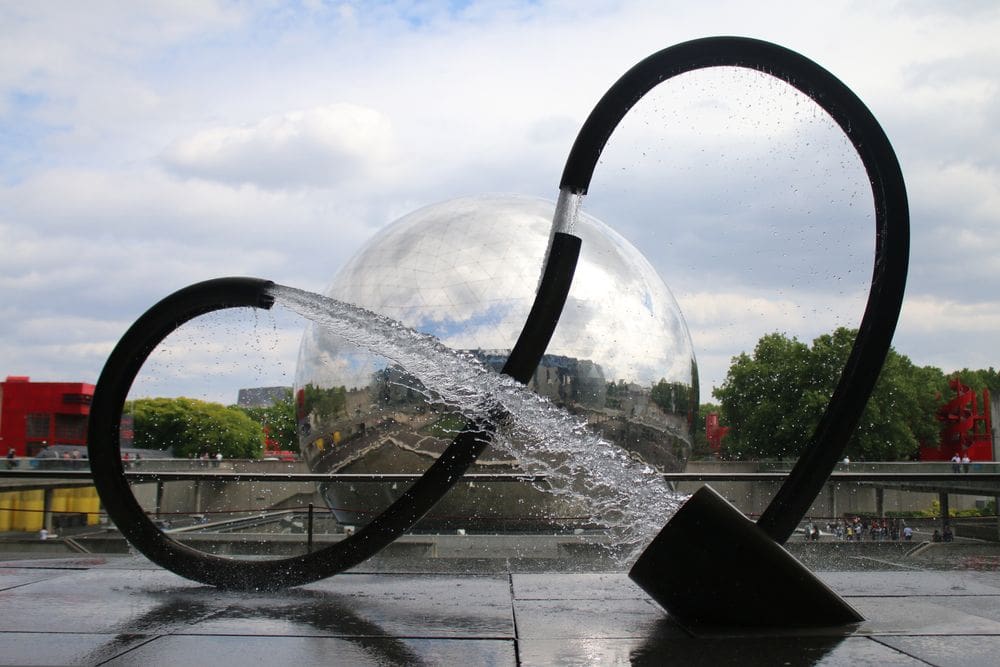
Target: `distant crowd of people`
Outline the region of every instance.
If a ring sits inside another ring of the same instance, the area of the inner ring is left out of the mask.
[[[218,452],[213,455],[207,452],[202,451],[197,457],[197,459],[203,461],[211,463],[213,467],[219,467],[223,459],[224,458],[222,454]],[[190,459],[194,457],[189,456]]]
[[[895,518],[877,518],[855,517],[842,521],[828,522],[825,527],[827,535],[832,536],[835,540],[850,541],[912,541],[914,536],[914,529],[906,523],[905,519]],[[946,524],[942,530],[934,530],[932,537],[932,542],[951,542],[955,539],[951,526]],[[804,531],[804,538],[813,541],[820,540],[821,532],[819,524],[810,522],[806,524]]]
[[[951,525],[944,525],[943,531],[935,530],[932,536],[932,542],[952,542],[954,539],[954,534],[950,526]]]
[[[843,521],[827,522],[825,531],[836,540],[851,541],[912,541],[914,532],[913,528],[907,525],[904,519],[894,518],[877,518],[856,517]],[[811,523],[806,525],[805,538],[814,541],[820,538],[821,532],[818,524]]]

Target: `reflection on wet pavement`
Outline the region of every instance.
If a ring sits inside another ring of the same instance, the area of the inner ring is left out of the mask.
[[[1000,645],[1000,574],[983,572],[826,572],[819,575],[868,618],[857,626],[823,631],[758,633],[736,628],[691,631],[676,624],[621,573],[420,573],[352,572],[315,584],[278,593],[232,593],[194,584],[136,558],[108,558],[0,562],[0,662],[7,664],[143,664],[210,663],[214,665],[281,664],[419,665],[424,664],[560,665],[626,664],[743,665],[937,664],[960,665],[994,664]]]

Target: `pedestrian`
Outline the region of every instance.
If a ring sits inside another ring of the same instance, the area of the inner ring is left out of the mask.
[[[905,526],[903,529],[903,537],[904,541],[912,541],[913,533],[913,529],[909,526]]]
[[[970,458],[967,452],[962,458],[963,471],[966,473],[970,472],[970,468],[971,462]]]
[[[7,468],[10,469],[17,467],[16,452],[14,448],[10,448],[7,455]]]
[[[961,458],[957,452],[951,457],[952,469],[953,473],[959,473],[961,470],[960,466],[961,464]]]

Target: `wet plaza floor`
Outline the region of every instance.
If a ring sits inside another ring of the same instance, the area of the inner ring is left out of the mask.
[[[102,664],[319,665],[602,665],[625,664],[675,665],[997,665],[1000,658],[1000,572],[848,571],[818,573],[821,578],[865,616],[866,622],[835,631],[753,633],[734,628],[690,631],[676,624],[622,573],[528,573],[496,571],[484,574],[354,571],[317,583],[277,593],[227,593],[189,581],[135,557],[91,557],[0,561],[0,663],[23,665]]]

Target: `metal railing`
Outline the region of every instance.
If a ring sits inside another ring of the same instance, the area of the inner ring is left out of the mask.
[[[938,494],[944,504],[944,494],[1000,497],[1000,463],[979,464],[970,472],[954,472],[950,464],[904,463],[852,463],[831,474],[828,483],[832,489],[843,483],[876,488],[911,490],[921,494]],[[234,483],[393,484],[407,485],[419,479],[421,474],[393,473],[358,474],[239,470],[225,469],[230,466],[254,466],[254,462],[229,460],[220,467],[213,462],[202,462],[179,459],[173,461],[173,467],[190,468],[185,470],[159,469],[172,466],[169,460],[158,460],[152,465],[139,465],[134,462],[124,470],[125,477],[134,484],[203,483]],[[40,467],[0,468],[0,492],[12,492],[42,488],[49,489],[90,485],[93,479],[89,468],[81,468],[79,460],[70,460],[66,469],[60,469],[59,461],[51,461]],[[732,472],[712,471],[662,473],[662,479],[675,485],[704,483],[747,484],[761,483],[765,492],[780,485],[788,475],[789,464],[763,462],[744,466],[757,466],[765,470]],[[498,473],[465,473],[462,482],[479,483],[545,483],[546,475],[514,472]],[[213,511],[199,509],[191,512],[161,512],[158,495],[154,511],[150,510],[151,515],[168,517],[178,514],[235,516],[265,511],[258,508],[244,508]],[[60,513],[51,509],[47,500],[45,506],[34,509],[10,508],[10,511]],[[758,511],[748,508],[744,512],[752,519]],[[815,520],[822,517],[816,513],[808,518]],[[688,486],[686,492],[694,491],[694,487]],[[291,467],[302,469],[301,463]]]
[[[126,478],[139,482],[166,481],[222,481],[245,482],[271,481],[280,482],[411,482],[421,478],[420,474],[398,473],[375,473],[361,474],[339,473],[249,472],[204,470],[166,471],[125,470]],[[964,480],[997,483],[1000,493],[1000,470],[987,472],[859,472],[837,471],[830,475],[830,482],[959,482]],[[671,482],[708,482],[715,481],[736,482],[783,481],[788,475],[787,471],[777,472],[700,472],[662,473],[662,479]],[[40,479],[91,480],[90,470],[28,469],[0,470],[0,479]],[[547,475],[524,473],[465,473],[461,479],[474,482],[533,481],[544,480]]]

